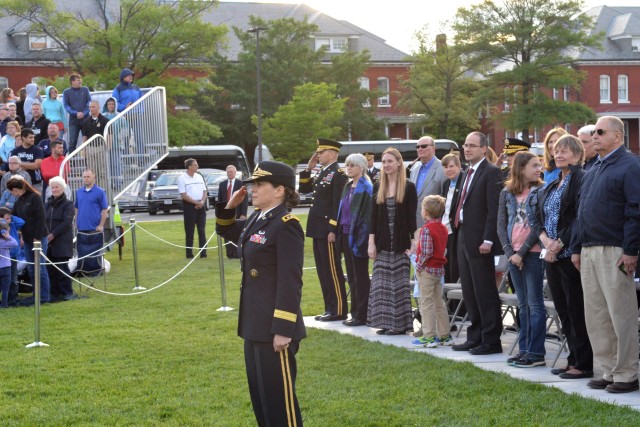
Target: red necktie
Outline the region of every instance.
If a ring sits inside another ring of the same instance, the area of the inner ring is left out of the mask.
[[[229,201],[231,197],[232,193],[232,182],[230,179],[228,184],[227,191],[227,201]]]
[[[459,199],[454,220],[454,224],[456,228],[459,226],[460,213],[466,197],[467,192],[474,170],[473,168],[470,168],[467,174],[465,184],[462,192]]]

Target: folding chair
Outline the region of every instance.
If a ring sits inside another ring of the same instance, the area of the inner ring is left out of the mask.
[[[104,244],[104,237],[103,233],[98,231],[92,232],[84,232],[78,231],[76,235],[76,246],[75,251],[77,255],[77,262],[76,267],[73,272],[74,276],[85,279],[91,287],[94,287],[98,277],[103,276],[104,288],[106,291],[106,276],[104,272],[105,263],[103,250]]]

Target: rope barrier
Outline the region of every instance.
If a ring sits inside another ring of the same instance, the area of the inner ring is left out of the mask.
[[[179,245],[168,241],[160,237],[153,234],[139,225],[137,224],[136,223],[137,228],[146,233],[152,237],[166,244],[177,248],[184,249],[192,249],[192,250],[196,249],[196,250],[201,248],[199,247],[191,247]],[[205,245],[204,249],[217,249],[217,246],[211,247],[207,247],[209,246]],[[214,231],[210,238],[207,240],[207,244],[216,234],[216,232]]]
[[[122,237],[123,237],[131,231],[133,227],[130,227],[124,231],[117,240],[113,240],[104,246],[84,256],[79,258],[74,258],[79,261],[86,258],[94,256],[100,253],[115,243]],[[36,262],[29,262],[25,260],[14,259],[0,254],[0,258],[10,260],[10,261],[23,263],[27,265],[32,265]],[[49,262],[44,265],[54,265],[57,263]],[[61,261],[56,264],[63,264],[69,261]]]

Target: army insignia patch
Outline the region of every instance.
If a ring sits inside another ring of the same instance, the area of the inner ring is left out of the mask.
[[[257,270],[255,269],[251,269],[250,272],[250,276],[253,278],[259,277],[257,276],[259,275]]]

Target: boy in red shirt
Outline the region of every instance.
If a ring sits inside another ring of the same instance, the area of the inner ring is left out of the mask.
[[[419,308],[422,319],[422,325],[423,337],[413,340],[411,345],[432,348],[440,345],[449,346],[453,345],[453,340],[450,334],[450,327],[448,313],[443,297],[442,277],[444,276],[444,266],[447,262],[445,255],[447,245],[448,233],[446,226],[441,223],[441,218],[445,210],[445,199],[438,195],[432,195],[424,198],[422,204],[422,216],[425,222],[419,233],[419,238],[416,253],[416,265],[420,294]]]

